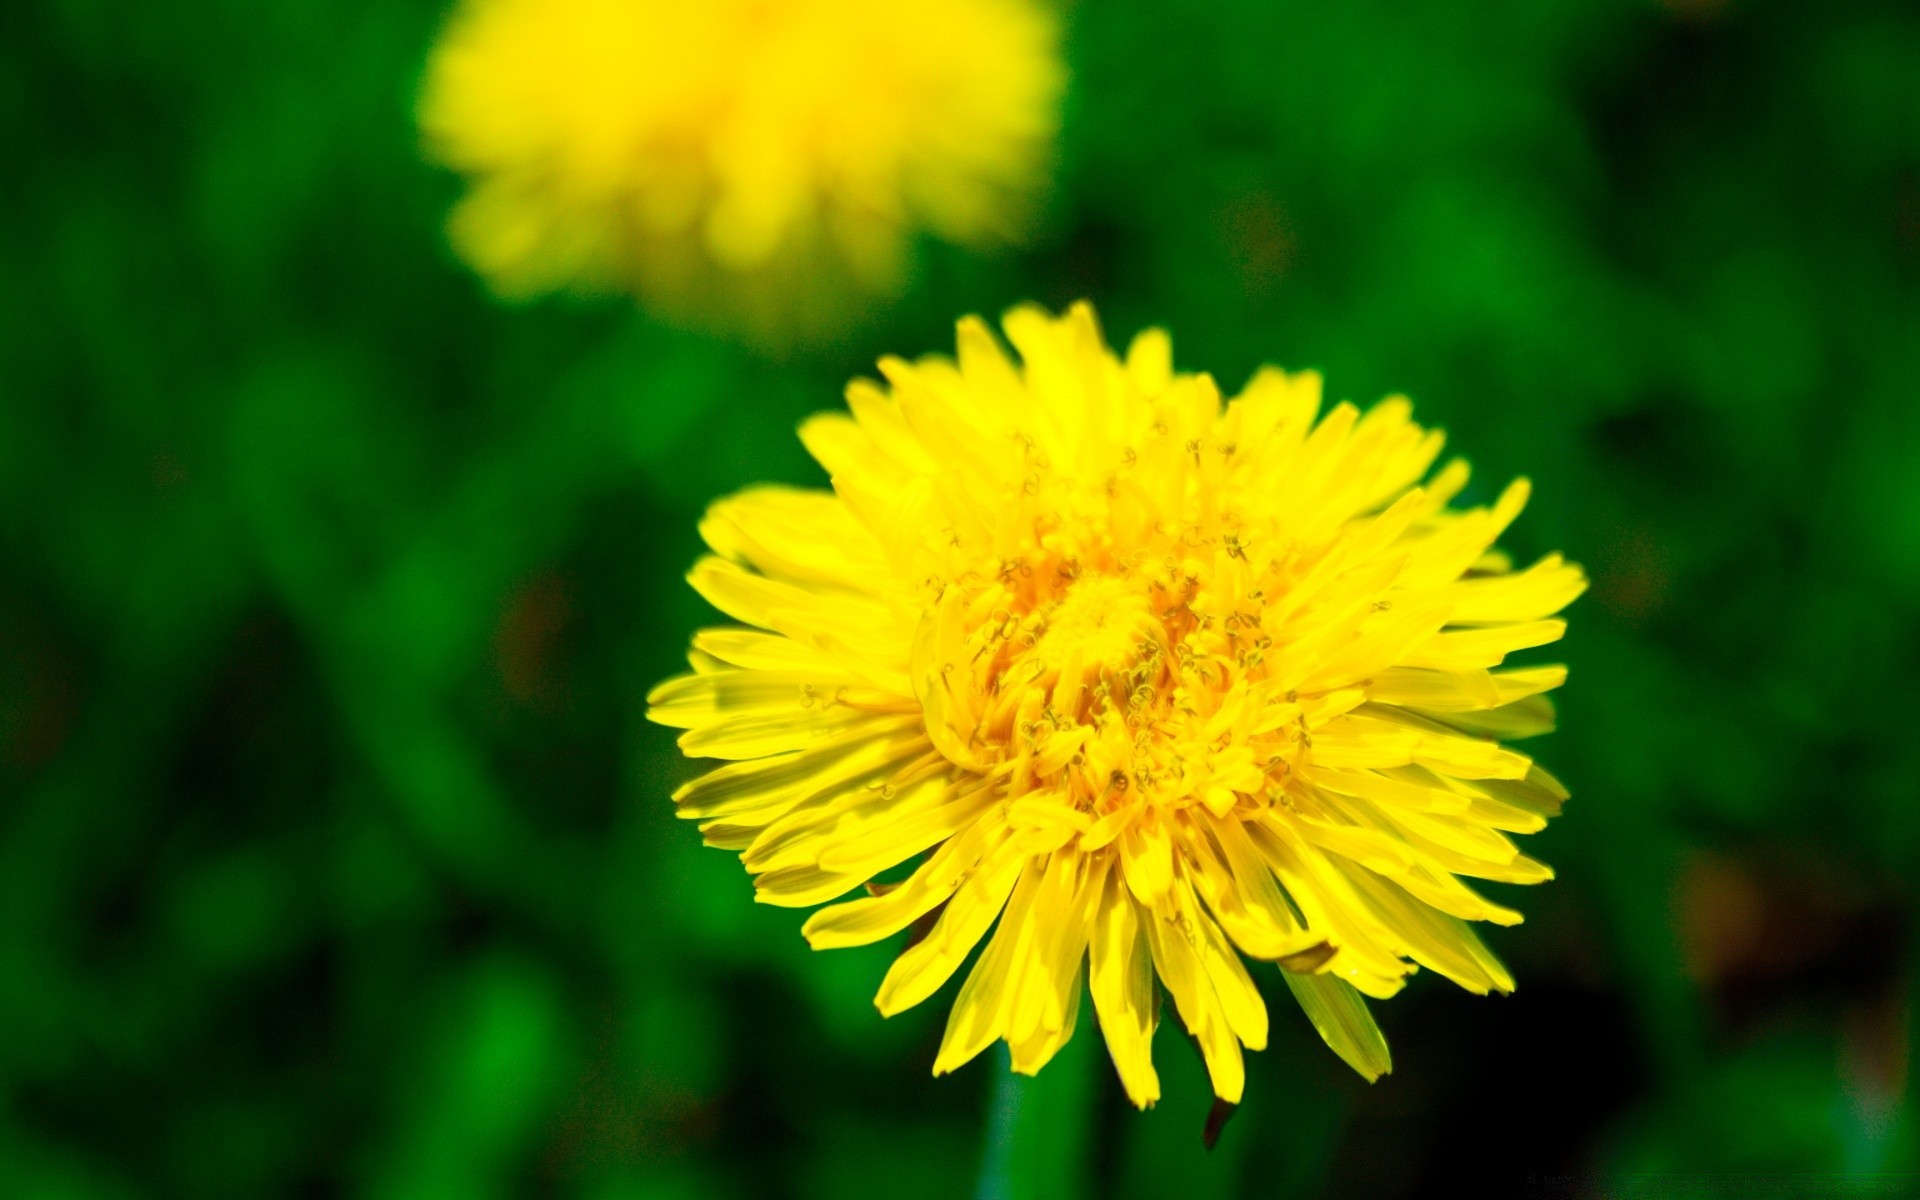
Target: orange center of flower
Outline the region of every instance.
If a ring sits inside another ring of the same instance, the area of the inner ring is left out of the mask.
[[[1154,810],[1202,803],[1222,814],[1243,803],[1265,804],[1310,743],[1298,699],[1266,662],[1273,641],[1261,627],[1267,593],[1253,576],[1235,534],[1188,532],[1188,546],[1168,545],[1124,561],[1088,553],[1100,570],[1084,569],[1079,558],[1037,553],[990,578],[954,585],[943,601],[953,651],[944,685],[959,701],[947,712],[980,768],[1006,779],[1008,796],[1034,798],[1025,808],[1039,818],[1081,825],[1113,814],[1116,827]]]
[[[1102,576],[1073,583],[1061,598],[1040,610],[1027,632],[1035,636],[1031,650],[1012,649],[1007,673],[1031,680],[1026,686],[1048,691],[1051,711],[1084,719],[1098,704],[1109,707],[1116,697],[1132,698],[1140,689],[1153,687],[1163,670],[1167,646],[1167,628],[1134,581]]]

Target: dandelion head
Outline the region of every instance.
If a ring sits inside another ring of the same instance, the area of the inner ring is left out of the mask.
[[[671,317],[782,337],[823,331],[899,283],[915,230],[975,247],[1013,238],[1022,230],[1047,166],[1064,79],[1054,17],[1036,0],[701,0],[462,0],[430,57],[419,107],[429,154],[468,177],[470,188],[449,222],[455,249],[503,295],[524,296],[560,289],[630,290]]]
[[[847,412],[811,418],[801,436],[832,477],[832,491],[758,487],[715,504],[701,527],[712,554],[693,569],[693,586],[741,625],[696,634],[691,671],[651,695],[653,719],[680,728],[688,755],[732,760],[681,788],[675,802],[713,845],[739,851],[764,903],[806,907],[857,894],[811,915],[803,932],[819,948],[866,944],[915,928],[876,996],[885,1015],[925,1001],[973,956],[934,1066],[946,1072],[1005,1039],[1016,1070],[1036,1072],[1073,1032],[1085,989],[1127,1094],[1143,1107],[1160,1095],[1150,1048],[1163,992],[1202,1050],[1218,1097],[1237,1103],[1244,1084],[1242,1049],[1265,1046],[1269,1015],[1248,964],[1271,964],[1327,1044],[1369,1079],[1389,1069],[1388,1049],[1362,998],[1389,998],[1422,966],[1480,994],[1514,984],[1470,924],[1521,919],[1462,880],[1535,883],[1551,876],[1507,837],[1541,829],[1567,795],[1553,776],[1501,743],[1550,729],[1560,666],[1504,666],[1507,656],[1560,638],[1559,612],[1585,588],[1584,573],[1555,554],[1519,570],[1494,545],[1528,495],[1517,481],[1487,507],[1455,507],[1468,471],[1457,459],[1435,471],[1443,438],[1413,423],[1405,399],[1322,410],[1319,377],[1264,369],[1226,403],[1208,375],[1175,372],[1168,338],[1149,330],[1116,356],[1085,305],[1059,317],[1022,307],[1004,321],[1013,356],[980,321],[962,321],[956,359],[882,360],[884,383],[854,382]]]

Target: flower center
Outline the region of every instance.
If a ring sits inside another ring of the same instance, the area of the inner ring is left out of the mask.
[[[1252,585],[1228,545],[1213,564],[1154,555],[1135,569],[1106,556],[1093,571],[1077,556],[1019,561],[994,575],[949,588],[931,621],[954,628],[947,649],[929,664],[942,681],[939,714],[947,747],[1003,782],[1028,819],[1101,829],[1162,808],[1202,803],[1222,813],[1242,803],[1263,804],[1296,766],[1307,739],[1298,699],[1265,659],[1271,642],[1261,627],[1265,593]]]
[[[1167,631],[1136,582],[1116,577],[1098,577],[1073,583],[1063,597],[1039,612],[1033,648],[1015,655],[1008,674],[1031,681],[1024,686],[1047,691],[1051,712],[1083,719],[1098,707],[1122,701],[1155,682],[1167,653]]]

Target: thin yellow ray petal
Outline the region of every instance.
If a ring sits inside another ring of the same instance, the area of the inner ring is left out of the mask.
[[[996,449],[967,413],[950,403],[945,396],[912,368],[897,360],[882,360],[883,369],[888,369],[895,403],[920,444],[936,456],[936,468],[930,477],[936,492],[952,500],[947,508],[978,512],[991,511],[1015,464],[992,452]]]
[[[1012,1067],[1017,1073],[1036,1075],[1071,1039],[1076,1027],[1083,989],[1084,964],[1076,961],[1061,991],[1066,1000],[1063,1014],[1057,1026],[1041,1025],[1025,1040],[1010,1044]]]
[[[1098,1020],[1116,1070],[1132,1103],[1139,1108],[1149,1108],[1160,1096],[1159,1080],[1151,1060],[1151,1043],[1155,1027],[1152,953],[1132,896],[1118,872],[1108,872],[1097,907],[1089,948],[1089,982]]]
[[[998,801],[986,788],[969,794],[953,795],[939,784],[941,794],[949,796],[945,802],[922,811],[907,811],[857,835],[840,839],[824,839],[819,861],[823,868],[856,871],[871,875],[891,867],[949,837],[970,824]]]
[[[1458,874],[1490,881],[1526,885],[1530,885],[1549,881],[1555,878],[1555,871],[1550,865],[1524,854],[1517,854],[1511,862],[1505,864],[1471,863],[1452,868]]]
[[[1247,971],[1243,961],[1233,948],[1217,923],[1194,903],[1190,893],[1182,907],[1200,935],[1196,946],[1204,971],[1234,1035],[1251,1050],[1265,1049],[1268,1035],[1268,1016],[1265,1002]]]
[[[1395,883],[1356,866],[1343,867],[1358,892],[1381,914],[1383,920],[1398,936],[1402,950],[1422,966],[1438,972],[1465,989],[1481,995],[1491,990],[1512,991],[1512,978],[1479,941],[1469,925],[1411,897]]]
[[[1370,769],[1403,765],[1411,762],[1421,742],[1420,733],[1404,726],[1349,713],[1326,725],[1313,728],[1309,748],[1309,760],[1314,768],[1353,769]]]
[[[1186,845],[1197,866],[1192,875],[1194,886],[1229,937],[1247,956],[1271,961],[1296,959],[1326,946],[1326,934],[1306,930],[1279,889],[1272,872],[1249,841],[1238,816],[1195,823]]]
[[[886,892],[849,901],[812,913],[801,932],[815,950],[865,945],[893,935],[947,901],[979,864],[1008,836],[1004,825],[988,817],[982,818],[940,846],[906,881]]]
[[[1453,601],[1452,624],[1494,624],[1535,621],[1561,611],[1588,588],[1583,570],[1554,553],[1522,572],[1487,578],[1461,580],[1447,589]]]
[[[1432,598],[1416,595],[1403,596],[1384,612],[1367,607],[1369,614],[1356,634],[1337,625],[1330,625],[1316,642],[1308,644],[1315,663],[1312,670],[1303,675],[1296,685],[1303,692],[1343,688],[1375,675],[1390,665],[1412,661],[1419,648],[1444,635],[1437,633],[1444,619],[1443,606]]]
[[[954,1003],[933,1068],[934,1075],[943,1075],[966,1063],[1002,1035],[1021,981],[1021,968],[1027,967],[1027,948],[1038,934],[1037,923],[1030,915],[1035,895],[1041,888],[1046,874],[1045,862],[1029,859],[1006,905],[992,939],[968,975]]]
[[[1430,844],[1481,863],[1508,864],[1513,862],[1519,851],[1500,833],[1472,820],[1470,816],[1436,815],[1390,806],[1380,806],[1364,799],[1352,798],[1346,802],[1347,810],[1362,823],[1388,839],[1409,848]],[[1402,866],[1406,865],[1409,856],[1402,855]]]
[[[759,836],[762,827],[755,825],[746,825],[718,820],[712,820],[699,825],[703,844],[714,848],[735,851],[743,850]]]
[[[671,678],[656,687],[647,697],[649,719],[661,725],[691,728],[713,725],[748,715],[814,717],[846,710],[868,713],[918,713],[918,708],[911,699],[860,686],[843,675],[828,675],[809,672],[725,669]]]
[[[836,788],[866,772],[915,759],[929,747],[916,721],[908,718],[878,718],[810,750],[790,752],[722,766],[683,785],[673,795],[678,813],[682,818],[743,820],[759,816],[763,824],[810,796]]]
[[[1324,853],[1307,843],[1289,821],[1265,813],[1262,818],[1245,826],[1250,837],[1308,920],[1308,927],[1327,936],[1337,950],[1325,969],[1381,998],[1396,993],[1411,968],[1393,952],[1391,935],[1353,892],[1346,880],[1333,870]]]
[[[971,745],[980,720],[971,705],[969,690],[959,685],[968,659],[964,629],[966,598],[959,588],[947,588],[934,610],[925,615],[919,624],[911,645],[910,656],[913,690],[922,707],[928,736],[950,761],[969,770],[983,773],[987,767]]]
[[[1530,738],[1552,732],[1556,726],[1556,709],[1551,699],[1544,695],[1537,695],[1497,708],[1474,712],[1431,714],[1435,720],[1470,736],[1511,740]]]
[[[925,939],[903,952],[892,964],[876,996],[875,1004],[883,1016],[891,1016],[919,1003],[939,988],[956,970],[1003,909],[1027,859],[1016,840],[1009,840],[994,851],[952,896],[938,921]]]
[[[807,863],[838,871],[853,869],[846,861],[822,862],[823,851],[898,821],[922,816],[954,799],[954,785],[936,754],[915,759],[891,761],[850,779],[829,792],[819,793],[766,825],[759,839],[741,858],[748,870],[756,873]]]
[[[1397,666],[1373,677],[1366,687],[1369,701],[1437,714],[1472,711],[1497,708],[1561,686],[1566,677],[1566,667],[1555,665],[1496,672],[1482,670],[1444,671]]]
[[[830,491],[763,485],[737,493],[712,505],[700,526],[701,537],[716,554],[754,568],[766,576],[804,584],[824,585],[859,593],[869,593],[892,576],[882,547],[854,517],[840,497]]]
[[[1445,775],[1467,780],[1523,779],[1533,764],[1528,757],[1494,743],[1468,737],[1430,737],[1423,739],[1414,763]]]
[[[1471,476],[1470,465],[1463,459],[1455,458],[1443,466],[1424,486],[1425,500],[1423,507],[1423,516],[1430,516],[1452,501],[1465,487]]]
[[[694,648],[733,666],[759,670],[812,672],[824,675],[846,672],[839,660],[812,647],[778,634],[737,627],[715,627],[698,631],[693,638]]]
[[[1057,1028],[1067,1005],[1063,990],[1084,954],[1097,887],[1088,886],[1087,862],[1079,850],[1070,843],[1048,857],[1044,882],[1034,901],[1033,918],[1041,931],[1031,946],[1032,961],[1023,974],[1023,984],[1011,1007],[1005,1035],[1010,1044],[1025,1042],[1041,1027]],[[1104,869],[1110,856],[1102,855],[1096,884],[1104,886]]]
[[[885,494],[896,489],[915,474],[910,467],[886,452],[860,423],[841,413],[820,413],[807,418],[799,427],[799,435],[808,452],[834,478],[836,492],[840,492],[843,481]]]
[[[1381,705],[1371,707],[1370,715],[1420,730],[1422,736],[1414,757],[1415,764],[1441,775],[1462,779],[1521,779],[1527,776],[1532,760],[1495,742],[1461,734],[1438,721],[1404,709]],[[1383,769],[1383,775],[1394,776],[1405,771],[1403,767]]]
[[[1360,411],[1349,402],[1341,401],[1333,406],[1309,434],[1293,466],[1299,474],[1290,480],[1290,490],[1305,498],[1310,507],[1325,495],[1327,481],[1345,461],[1348,436],[1360,417]],[[1312,507],[1298,513],[1303,518],[1311,518]]]
[[[1523,834],[1533,833],[1545,828],[1548,819],[1537,812],[1498,800],[1483,794],[1471,795],[1469,814],[1473,820],[1494,829]],[[1466,788],[1475,786],[1467,781],[1460,781]]]
[[[1140,902],[1149,908],[1158,904],[1172,886],[1173,878],[1172,844],[1167,830],[1158,819],[1148,816],[1124,827],[1119,838],[1119,852],[1123,875],[1129,888]]]
[[[1472,801],[1470,797],[1445,785],[1419,768],[1398,768],[1387,771],[1334,770],[1315,766],[1302,776],[1317,788],[1343,795],[1360,797],[1382,804],[1437,813],[1463,813],[1470,810]]]
[[[923,474],[933,471],[936,465],[910,429],[892,398],[870,379],[856,379],[846,387],[845,396],[854,419],[875,448],[898,463]]]
[[[855,873],[828,872],[813,864],[802,864],[758,875],[754,879],[756,902],[778,907],[810,907],[836,898],[865,883],[867,876]]]
[[[1524,917],[1519,912],[1494,903],[1479,895],[1443,867],[1420,864],[1411,869],[1394,876],[1395,881],[1417,899],[1443,912],[1467,921],[1485,921],[1500,925],[1516,925],[1522,923]]]
[[[1306,818],[1299,818],[1300,834],[1313,845],[1384,874],[1395,874],[1410,869],[1414,860],[1412,852],[1397,834],[1370,825]]]
[[[1451,671],[1492,668],[1501,664],[1509,654],[1558,641],[1565,633],[1566,621],[1554,618],[1515,624],[1457,629],[1441,632],[1422,642],[1401,659],[1404,666]]]
[[[1140,331],[1130,343],[1125,359],[1126,370],[1137,388],[1150,395],[1163,389],[1173,376],[1173,356],[1171,339],[1163,329],[1149,328]]]
[[[1530,496],[1530,483],[1523,478],[1511,482],[1492,507],[1436,516],[1434,529],[1410,543],[1407,582],[1410,586],[1439,587],[1452,583],[1475,564],[1520,513]]]
[[[1361,799],[1329,796],[1326,802],[1357,828],[1348,829],[1340,836],[1325,838],[1323,824],[1302,822],[1308,838],[1376,872],[1393,878],[1418,869],[1434,875],[1454,874],[1518,884],[1541,883],[1553,877],[1551,867],[1516,852],[1511,843],[1494,830],[1500,827],[1484,823],[1476,813],[1437,816],[1372,804]],[[1460,915],[1482,920],[1478,906]],[[1382,842],[1396,845],[1397,852],[1387,851]]]
[[[713,607],[746,624],[774,631],[835,655],[855,659],[873,670],[881,664],[902,663],[911,638],[892,605],[842,592],[822,592],[755,574],[725,559],[710,556],[702,558],[688,575],[689,582]],[[891,690],[904,694],[910,691],[903,681]]]
[[[1536,763],[1531,765],[1524,779],[1506,779],[1486,778],[1454,781],[1456,786],[1470,794],[1484,795],[1547,818],[1558,816],[1569,794],[1564,784]]]
[[[1283,620],[1311,606],[1336,587],[1371,592],[1379,585],[1355,588],[1355,567],[1381,569],[1387,579],[1398,573],[1399,566],[1391,557],[1381,558],[1389,546],[1405,532],[1422,509],[1424,497],[1418,491],[1401,498],[1380,515],[1348,525],[1337,543],[1272,607],[1272,620]],[[1443,621],[1445,613],[1436,609],[1436,616]]]
[[[1103,892],[1111,855],[1100,855],[1090,861],[1070,847],[1055,854],[1049,866],[1050,877],[1059,879],[1059,886],[1037,901],[1034,918],[1042,930],[1032,946],[1032,957],[1007,1030],[1015,1071],[1031,1075],[1047,1062],[1071,1034],[1081,990],[1084,964],[1096,905]]]
[[[966,316],[956,322],[956,343],[957,365],[964,377],[980,391],[1004,406],[1026,397],[1016,368],[990,326],[978,316]]]
[[[1358,993],[1341,981],[1326,975],[1306,975],[1283,971],[1282,976],[1310,1021],[1329,1047],[1368,1081],[1372,1082],[1391,1070],[1391,1055],[1385,1039]]]
[[[1216,1095],[1231,1103],[1239,1103],[1244,1087],[1244,1061],[1240,1044],[1226,1016],[1198,950],[1200,933],[1190,908],[1191,896],[1183,886],[1176,885],[1168,896],[1165,910],[1149,913],[1143,923],[1147,931],[1156,972],[1175,1004],[1178,1015],[1201,1049]]]
[[[812,748],[870,725],[874,716],[850,708],[831,711],[763,712],[731,717],[685,731],[676,742],[689,757],[741,760],[758,758]]]
[[[689,650],[687,657],[690,667],[695,674],[711,674],[728,670],[728,664],[707,654],[696,647]]]

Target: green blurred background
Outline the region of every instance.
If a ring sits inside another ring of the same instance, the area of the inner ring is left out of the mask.
[[[1920,14],[1911,3],[1565,2],[1316,5],[1258,0],[1079,3],[1069,11],[1070,92],[1056,189],[1031,247],[992,259],[929,246],[910,292],[840,344],[776,358],[658,325],[617,300],[498,305],[449,255],[440,227],[459,181],[419,161],[409,112],[439,6],[417,0],[204,0],[175,6],[22,0],[0,12],[0,397],[0,1195],[381,1197],[1416,1196],[1468,1179],[1484,1193],[1674,1195],[1659,1172],[1877,1174],[1919,1170],[1911,1081],[1920,777]],[[1168,1099],[1136,1116],[1084,1035],[1033,1087],[1007,1083],[991,1055],[946,1080],[928,1077],[947,997],[883,1023],[869,1004],[892,948],[810,954],[792,912],[755,906],[740,865],[673,820],[667,793],[691,772],[642,705],[707,613],[681,581],[705,501],[752,480],[820,481],[792,431],[880,353],[942,349],[958,314],[1086,296],[1117,338],[1163,323],[1182,363],[1236,384],[1260,361],[1322,368],[1334,394],[1364,400],[1403,389],[1477,466],[1476,499],[1521,472],[1538,486],[1511,548],[1585,560],[1595,586],[1574,609],[1562,732],[1531,747],[1574,787],[1567,814],[1531,844],[1561,878],[1517,897],[1529,922],[1492,936],[1522,982],[1515,997],[1478,1000],[1426,975],[1378,1012],[1397,1070],[1372,1088],[1343,1068],[1283,999],[1241,1111],[1210,1155],[1199,1144],[1209,1099],[1194,1051],[1172,1027],[1157,1042]]]

